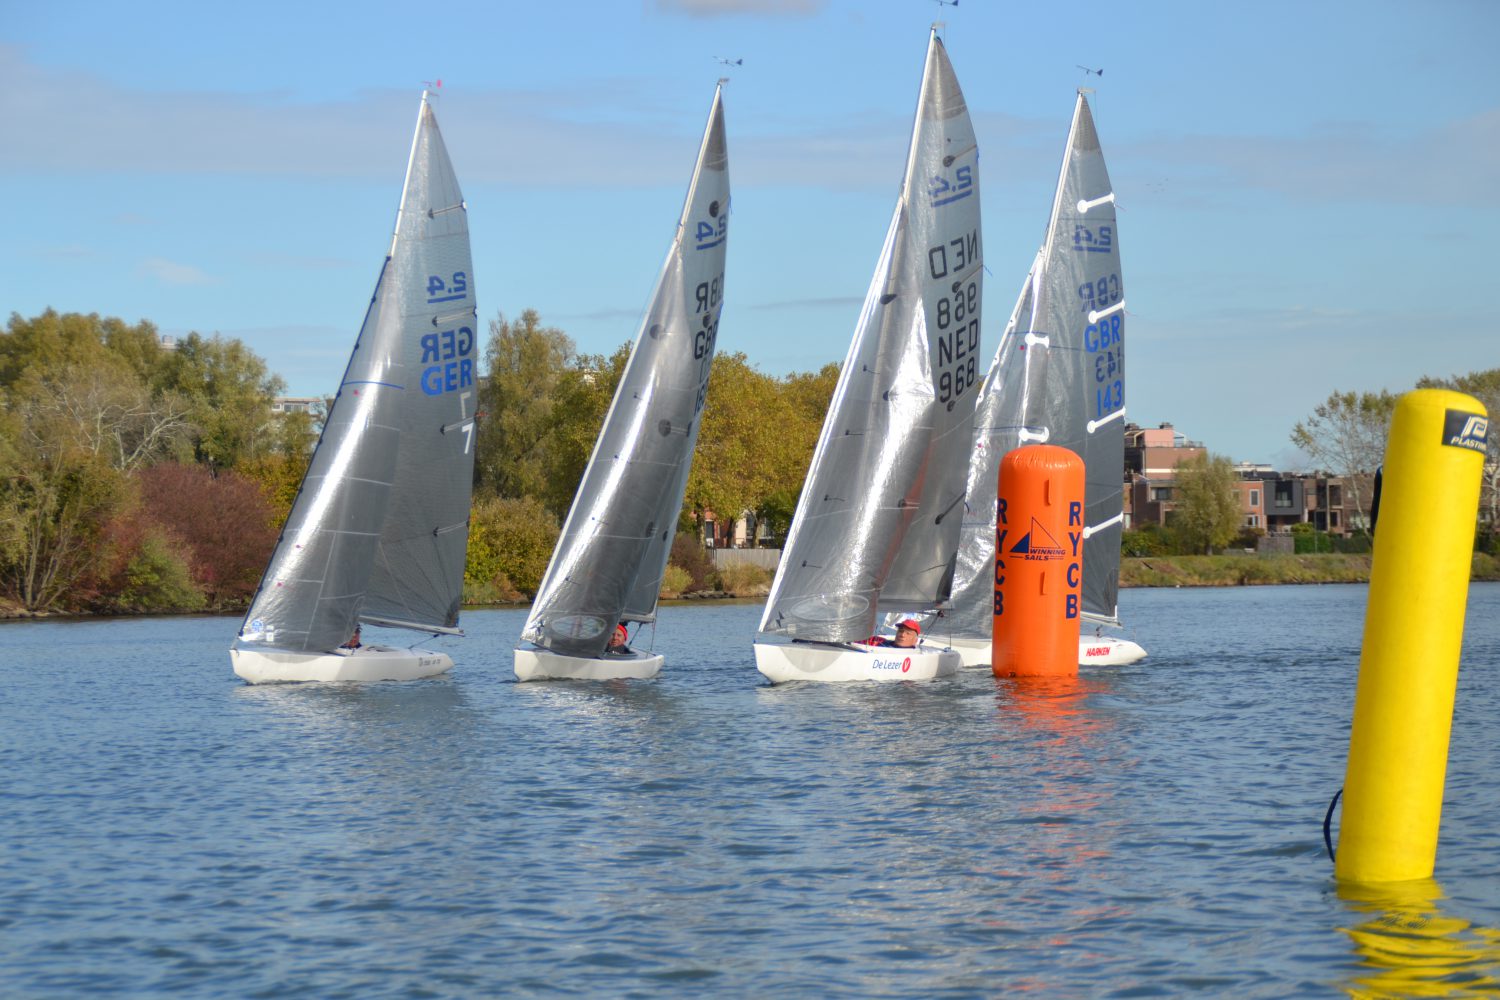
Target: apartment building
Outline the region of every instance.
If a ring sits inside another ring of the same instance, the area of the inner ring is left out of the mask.
[[[1354,505],[1345,478],[1320,473],[1285,473],[1266,465],[1242,463],[1234,468],[1239,478],[1235,484],[1244,526],[1274,535],[1289,532],[1293,524],[1310,523],[1316,530],[1345,536],[1364,522]],[[1142,428],[1132,424],[1126,425],[1125,463],[1126,529],[1151,523],[1165,525],[1175,505],[1176,468],[1179,464],[1207,452],[1203,444],[1187,439],[1168,423],[1155,428]]]

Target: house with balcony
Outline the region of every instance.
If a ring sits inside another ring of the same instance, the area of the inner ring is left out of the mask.
[[[1125,425],[1125,511],[1124,526],[1127,530],[1147,524],[1166,525],[1169,514],[1174,507],[1173,493],[1177,466],[1192,458],[1206,454],[1207,448],[1200,442],[1190,441],[1169,423],[1164,423],[1155,428],[1143,428],[1134,424]]]
[[[1295,523],[1310,523],[1317,530],[1336,535],[1348,535],[1362,521],[1350,504],[1345,479],[1322,473],[1284,473],[1264,464],[1242,462],[1235,466],[1238,479],[1235,484],[1243,525],[1273,535],[1286,534]],[[1153,428],[1125,425],[1125,528],[1137,528],[1149,524],[1165,525],[1176,506],[1176,468],[1182,463],[1207,452],[1203,443],[1190,440],[1167,422]]]

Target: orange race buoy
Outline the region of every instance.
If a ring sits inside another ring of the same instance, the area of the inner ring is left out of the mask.
[[[1076,676],[1078,668],[1085,470],[1083,460],[1067,448],[1048,445],[1031,445],[1011,451],[1001,460],[998,486],[996,559],[991,664],[995,676]]]

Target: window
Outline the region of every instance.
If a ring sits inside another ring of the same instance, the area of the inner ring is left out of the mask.
[[[1338,507],[1342,506],[1341,491],[1341,486],[1336,484],[1330,484],[1328,487],[1328,506],[1333,507]]]
[[[1260,489],[1251,489],[1249,492],[1249,505],[1253,508],[1259,507],[1260,503]]]
[[[1150,500],[1154,502],[1167,502],[1171,500],[1172,496],[1172,487],[1156,487],[1154,486],[1150,488]]]
[[[1251,527],[1260,527],[1260,516],[1257,514],[1250,514],[1246,516],[1245,521],[1246,526]]]
[[[1338,528],[1340,522],[1338,510],[1331,510],[1328,512],[1329,518],[1329,529],[1332,530]]]

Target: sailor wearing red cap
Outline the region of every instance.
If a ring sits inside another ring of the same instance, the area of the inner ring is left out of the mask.
[[[921,625],[917,620],[908,618],[897,623],[894,640],[881,636],[874,636],[867,640],[866,645],[885,646],[890,646],[902,648],[915,648],[920,640]]]

